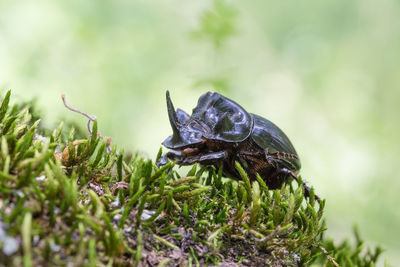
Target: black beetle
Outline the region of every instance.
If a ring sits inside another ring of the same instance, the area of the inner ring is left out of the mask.
[[[246,112],[239,104],[217,93],[207,92],[200,97],[197,105],[194,109],[191,116],[179,108],[175,111],[168,90],[166,96],[169,119],[174,134],[168,137],[162,144],[171,150],[165,154],[158,160],[157,165],[165,165],[170,158],[179,165],[189,165],[195,163],[199,163],[203,165],[212,165],[218,168],[222,166],[224,175],[235,179],[240,179],[240,175],[235,166],[236,161],[241,164],[251,180],[255,180],[258,172],[270,189],[278,189],[290,177],[298,179],[296,173],[300,170],[301,164],[297,153],[290,141],[283,131],[270,121],[257,115]],[[304,185],[305,195],[309,196],[310,188]]]

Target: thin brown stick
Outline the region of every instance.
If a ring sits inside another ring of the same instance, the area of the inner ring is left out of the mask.
[[[65,94],[62,94],[61,97],[63,101],[65,107],[70,110],[72,111],[80,114],[83,115],[89,119],[87,125],[89,133],[92,134],[92,129],[91,131],[90,123],[95,120],[96,120],[96,116],[92,115],[89,114],[83,111],[79,110],[75,108],[74,108],[67,103],[66,100]]]
[[[61,97],[63,101],[65,107],[70,110],[74,112],[78,113],[88,118],[87,127],[90,134],[91,136],[92,134],[92,130],[91,123],[97,119],[95,115],[92,115],[85,112],[77,109],[71,106],[67,103],[65,94],[62,94]],[[110,143],[111,145],[111,137],[106,137],[106,148],[108,154],[112,153],[111,152]],[[98,132],[98,134],[97,134],[99,138],[104,139],[105,137],[103,136]]]
[[[335,261],[333,257],[332,258],[324,247],[320,245],[319,247],[321,250],[325,255],[331,263],[337,267],[340,265]]]

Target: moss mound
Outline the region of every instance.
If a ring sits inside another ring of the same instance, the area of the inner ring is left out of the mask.
[[[358,238],[354,247],[347,242],[337,245],[323,237],[324,225],[322,218],[325,201],[317,203],[311,199],[304,199],[302,186],[289,184],[278,190],[270,191],[261,178],[251,183],[241,166],[236,165],[244,180],[238,182],[221,177],[222,171],[195,165],[186,175],[180,176],[172,162],[158,169],[152,161],[135,154],[128,154],[98,137],[96,121],[88,138],[75,132],[74,128],[62,124],[52,132],[41,128],[37,117],[29,105],[19,104],[9,107],[10,91],[2,101],[0,109],[1,152],[0,157],[0,264],[7,266],[62,266],[72,262],[76,266],[202,266],[206,265],[239,266],[302,266],[314,263],[333,267],[337,262],[342,266],[373,266],[382,250],[362,251],[363,242]]]

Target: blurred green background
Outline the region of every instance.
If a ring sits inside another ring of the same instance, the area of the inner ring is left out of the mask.
[[[302,160],[302,175],[327,202],[326,215],[329,229],[327,234],[338,240],[350,236],[352,225],[357,223],[364,238],[372,244],[382,244],[387,251],[385,255],[393,266],[400,266],[400,209],[400,179],[397,171],[400,155],[400,73],[400,2],[393,0],[374,1],[370,0],[280,1],[160,1],[102,1],[0,0],[0,90],[13,89],[13,101],[28,100],[36,96],[39,106],[45,115],[43,124],[53,128],[62,117],[78,121],[85,125],[86,119],[63,108],[60,95],[65,93],[70,104],[97,116],[102,134],[113,137],[113,142],[132,150],[139,150],[149,157],[154,158],[162,142],[171,132],[165,108],[165,90],[169,89],[176,107],[180,107],[190,113],[200,95],[209,90],[218,91],[240,103],[247,110],[270,119],[286,132],[295,146]]]

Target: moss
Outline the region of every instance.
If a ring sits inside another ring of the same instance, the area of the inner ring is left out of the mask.
[[[381,250],[362,252],[363,241],[358,238],[354,247],[348,241],[336,246],[332,240],[324,238],[323,212],[325,201],[317,202],[304,198],[301,183],[284,185],[280,190],[269,190],[261,178],[251,183],[239,163],[237,167],[244,181],[235,181],[222,177],[222,171],[196,165],[185,175],[180,176],[172,162],[160,168],[152,161],[135,154],[130,156],[115,146],[109,147],[109,140],[102,140],[97,133],[97,122],[93,125],[91,137],[77,136],[73,127],[67,133],[62,123],[53,132],[41,128],[38,120],[29,111],[33,109],[25,105],[9,106],[10,91],[1,102],[0,113],[1,148],[0,161],[0,229],[0,263],[7,266],[17,265],[65,265],[71,261],[77,266],[115,265],[120,266],[198,266],[220,264],[263,266],[300,266],[314,263],[332,267],[335,261],[325,254],[331,255],[341,266],[371,266],[376,262]]]

